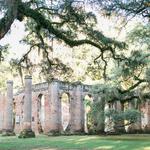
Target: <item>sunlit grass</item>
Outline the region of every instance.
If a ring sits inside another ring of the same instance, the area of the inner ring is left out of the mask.
[[[66,149],[73,150],[77,149],[84,150],[150,150],[150,135],[122,135],[120,136],[61,136],[51,137],[43,136],[39,136],[35,138],[27,139],[19,139],[16,137],[1,137],[0,135],[0,150],[68,150]]]

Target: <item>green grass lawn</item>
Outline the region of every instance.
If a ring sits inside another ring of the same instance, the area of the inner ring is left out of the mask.
[[[120,136],[61,136],[51,137],[43,136],[39,136],[35,138],[23,139],[19,139],[16,137],[1,137],[0,135],[0,150],[68,150],[66,149],[73,150],[77,149],[84,150],[133,150],[150,150],[150,135],[124,135]]]

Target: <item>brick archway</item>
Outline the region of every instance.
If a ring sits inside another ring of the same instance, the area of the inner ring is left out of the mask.
[[[72,83],[64,82],[56,80],[54,80],[50,83],[47,83],[47,82],[36,84],[31,87],[32,92],[31,97],[32,108],[31,115],[31,127],[33,131],[38,134],[40,132],[38,127],[39,121],[41,122],[42,119],[42,123],[40,123],[41,128],[41,131],[45,133],[54,132],[61,132],[62,130],[62,110],[61,98],[63,93],[67,93],[69,100],[69,119],[67,127],[66,127],[69,132],[73,133],[80,132],[84,132],[84,110],[83,99],[83,95],[89,91],[90,87],[91,86],[85,85],[84,85],[78,82]],[[20,122],[15,122],[15,129],[16,133],[19,133],[23,128],[22,117],[24,116],[23,113],[28,111],[29,110],[24,111],[22,108],[24,103],[23,98],[25,98],[25,91],[23,87],[22,89],[15,94],[14,93],[14,97],[16,104],[16,117],[20,117]],[[45,116],[45,118],[41,119],[40,114],[41,116],[41,112],[39,113],[38,106],[40,109],[42,108],[37,105],[41,105],[40,99],[42,98],[42,94],[44,97],[44,105],[42,109],[44,108]]]

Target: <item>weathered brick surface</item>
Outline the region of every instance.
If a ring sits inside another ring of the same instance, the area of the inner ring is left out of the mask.
[[[5,100],[5,96],[4,95],[0,93],[0,133],[2,131],[4,123],[4,107],[5,105],[4,104]]]
[[[145,103],[141,105],[141,110],[142,116],[141,117],[142,129],[144,130],[148,130],[150,133],[150,102],[148,101],[145,102]]]
[[[47,83],[43,83],[35,85],[32,86],[32,124],[31,122],[32,130],[37,134],[38,134],[42,132],[44,133],[48,133],[51,131],[63,131],[63,127],[67,127],[67,131],[69,131],[72,133],[80,132],[84,131],[84,109],[83,100],[84,96],[88,94],[89,87],[78,83],[74,84],[72,84],[61,82],[56,80],[49,84]],[[25,95],[24,90],[22,90],[22,91],[14,95],[13,108],[13,112],[14,116],[13,123],[14,130],[16,133],[20,133],[24,128],[23,127],[23,122],[25,110],[24,111]],[[148,101],[140,107],[139,108],[143,114],[141,117],[141,124],[137,124],[139,129],[139,125],[143,130],[148,131],[150,130],[150,104]],[[0,94],[0,131],[6,127],[4,120],[6,116],[5,108],[6,106],[6,102],[7,96],[2,94]],[[67,93],[68,95],[69,101],[69,105],[65,105],[67,104],[61,102],[61,98],[63,93]],[[121,109],[121,105],[115,105],[116,110],[117,109]],[[41,99],[43,97],[44,101],[41,108]],[[129,107],[133,107],[130,104]],[[43,117],[44,115],[44,119],[40,119]],[[138,128],[137,127],[134,126],[134,128]]]
[[[49,133],[51,131],[63,131],[63,127],[67,128],[67,125],[70,125],[70,131],[73,132],[78,132],[83,130],[84,124],[84,118],[83,97],[83,90],[81,85],[76,85],[78,84],[72,85],[70,84],[57,81],[55,81],[50,84],[46,83],[45,83],[34,85],[32,87],[32,124],[31,122],[32,129],[37,135],[41,132],[45,133]],[[15,133],[19,133],[24,129],[23,120],[24,122],[25,112],[24,108],[25,100],[26,100],[24,90],[22,90],[22,91],[16,94],[14,94],[13,101],[13,125]],[[5,111],[6,100],[7,96],[5,95],[4,97],[1,93],[0,98],[0,130],[4,129],[5,128],[4,119],[6,114]],[[68,93],[69,97],[69,105],[66,104],[61,102],[61,97],[62,93]],[[41,121],[40,118],[42,116],[40,112],[41,107],[40,106],[40,97],[44,96],[44,103],[42,107],[42,112],[44,112],[44,121]],[[85,92],[87,95],[87,88]]]
[[[12,132],[13,130],[13,81],[7,81],[7,94],[5,102],[5,108],[4,110],[5,116],[3,120],[4,125],[3,128],[6,132],[7,131]]]
[[[14,101],[15,105],[14,114],[15,115],[14,118],[15,116],[14,131],[17,133],[21,133],[19,132],[23,130],[23,117],[24,109],[23,111],[24,97],[24,93],[23,93],[19,95],[14,97]]]

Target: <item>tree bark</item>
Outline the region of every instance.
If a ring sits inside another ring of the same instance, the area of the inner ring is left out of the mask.
[[[17,16],[17,11],[19,0],[4,0],[6,1],[2,2],[4,5],[4,6],[6,9],[7,10],[4,16],[0,21],[0,38],[1,40],[10,29],[12,24]]]

